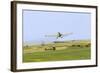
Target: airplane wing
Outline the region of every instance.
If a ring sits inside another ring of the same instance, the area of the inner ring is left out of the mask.
[[[67,36],[72,34],[74,33],[64,33],[66,34],[62,34],[62,36]]]
[[[57,37],[57,35],[45,35],[45,37]]]

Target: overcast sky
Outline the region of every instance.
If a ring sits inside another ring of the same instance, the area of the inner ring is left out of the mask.
[[[70,40],[85,39],[90,39],[91,37],[91,14],[89,13],[84,13],[68,12],[60,12],[44,11],[37,11],[27,10],[23,10],[23,41],[26,42],[37,42],[50,41],[54,41],[58,40],[56,41],[65,40]],[[57,33],[57,32],[66,33],[73,32],[73,34],[68,36],[66,36],[63,38],[56,39],[55,37],[45,37],[45,35],[53,35]]]

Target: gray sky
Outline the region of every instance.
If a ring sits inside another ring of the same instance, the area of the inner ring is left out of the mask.
[[[60,12],[44,11],[35,11],[23,10],[23,39],[24,43],[29,42],[39,42],[48,41],[69,40],[85,39],[90,39],[91,37],[91,14],[89,13],[84,13],[68,12]],[[73,34],[65,37],[61,39],[57,39],[53,37],[45,37],[45,35],[52,35],[58,33],[56,32],[66,33],[73,32]]]

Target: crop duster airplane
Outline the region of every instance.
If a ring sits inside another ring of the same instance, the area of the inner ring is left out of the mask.
[[[56,37],[58,39],[59,38],[63,38],[65,36],[71,35],[73,33],[67,33],[63,34],[59,32],[56,33],[58,34],[52,35],[45,35],[45,37]]]

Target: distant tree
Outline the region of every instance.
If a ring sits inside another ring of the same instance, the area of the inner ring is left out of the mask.
[[[52,47],[54,51],[55,49],[56,51],[56,47]]]
[[[27,48],[30,46],[26,45],[26,49]]]
[[[77,47],[81,47],[81,45],[77,45]]]
[[[29,48],[29,46],[27,45],[25,46],[23,47],[25,48]]]
[[[86,45],[86,47],[90,47],[92,45],[90,43]]]

